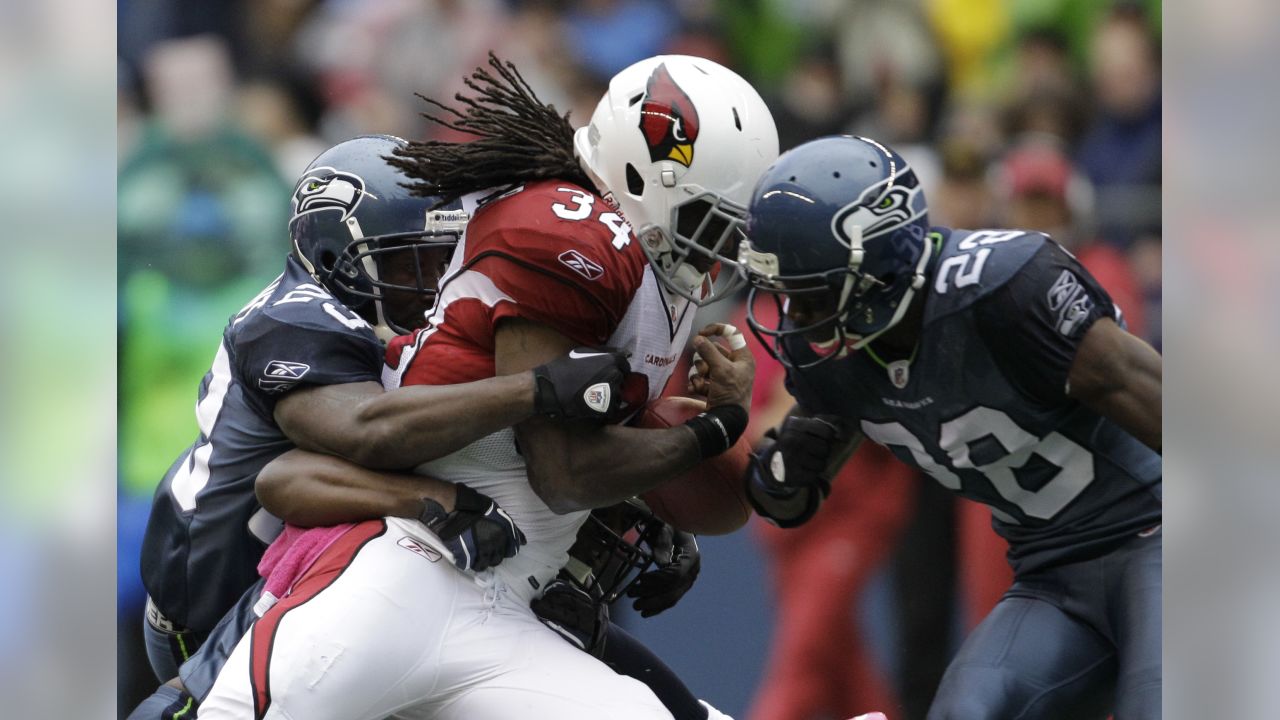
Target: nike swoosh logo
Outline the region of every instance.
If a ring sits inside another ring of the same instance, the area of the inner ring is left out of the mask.
[[[585,353],[578,352],[577,350],[571,350],[567,356],[571,359],[582,359],[607,355],[608,353],[601,352]]]

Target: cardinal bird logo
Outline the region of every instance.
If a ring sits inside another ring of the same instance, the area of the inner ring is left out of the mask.
[[[689,168],[693,159],[693,146],[699,133],[699,120],[697,112],[687,94],[675,82],[663,63],[657,67],[647,81],[646,92],[640,112],[640,128],[648,145],[651,161],[672,160]]]

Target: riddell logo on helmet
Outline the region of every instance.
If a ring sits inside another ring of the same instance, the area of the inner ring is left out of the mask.
[[[651,161],[671,160],[689,168],[693,159],[693,146],[699,134],[699,120],[697,112],[690,98],[674,81],[664,63],[657,67],[647,81],[646,91],[640,112],[640,128],[648,146]]]

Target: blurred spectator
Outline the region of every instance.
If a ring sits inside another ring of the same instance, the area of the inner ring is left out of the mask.
[[[273,265],[285,248],[284,230],[289,192],[264,149],[234,126],[227,112],[234,87],[227,45],[213,35],[158,43],[145,64],[147,89],[154,111],[142,130],[138,146],[120,169],[117,193],[121,275],[146,266],[185,286],[211,288]]]
[[[910,83],[886,70],[876,94],[872,112],[857,124],[857,134],[875,138],[891,144],[910,164],[923,186],[927,188],[937,187],[941,177],[940,161],[933,144],[928,141],[931,136],[936,99],[923,84]]]
[[[1019,36],[1015,52],[1014,71],[1010,89],[1015,95],[1023,97],[1039,90],[1056,90],[1075,94],[1078,85],[1073,71],[1065,37],[1059,30],[1051,27],[1029,29]]]
[[[790,70],[778,89],[777,95],[767,100],[778,128],[780,149],[784,151],[813,138],[847,131],[851,109],[844,96],[839,68],[835,61],[834,50],[830,45],[821,44],[809,49]]]
[[[1085,117],[1086,108],[1064,37],[1060,31],[1052,28],[1036,28],[1023,33],[1018,39],[1011,61],[1011,74],[1005,94],[1007,98],[1006,113],[1007,134],[1012,137],[1027,133],[1051,134],[1069,145],[1079,137]]]
[[[1027,134],[1035,134],[1052,136],[1069,145],[1079,136],[1084,117],[1081,108],[1079,96],[1063,89],[1040,88],[1032,91],[1016,100],[1007,108],[1005,116],[1006,134],[1011,137]]]
[[[1011,228],[1028,229],[1047,233],[1075,255],[1098,280],[1123,312],[1131,332],[1141,337],[1145,336],[1145,301],[1126,257],[1112,246],[1096,240],[1091,231],[1093,191],[1087,180],[1076,171],[1066,153],[1054,139],[1041,136],[1031,136],[1020,141],[1000,163],[994,181],[1004,215],[1003,224]]]
[[[927,5],[932,26],[946,54],[947,73],[953,90],[960,94],[986,93],[991,79],[987,70],[988,59],[1007,37],[1010,25],[1008,0],[931,0]]]
[[[929,86],[943,79],[941,58],[936,37],[925,16],[922,0],[849,0],[843,7],[832,28],[846,92],[852,102],[870,106],[888,79],[902,87],[921,88]]]
[[[292,43],[303,66],[313,72],[329,106],[321,121],[321,136],[328,142],[336,142],[367,132],[382,132],[409,137],[419,136],[424,127],[417,117],[419,108],[413,94],[417,92],[431,97],[451,98],[469,69],[483,64],[490,48],[512,55],[503,44],[506,14],[496,0],[325,0],[301,26]]]
[[[971,146],[976,153],[987,158],[995,157],[1004,147],[1004,138],[1003,129],[1000,124],[997,109],[994,105],[971,98],[957,98],[952,96],[939,126],[940,146],[945,147],[948,143],[956,142]]]
[[[628,66],[641,59],[666,52],[679,27],[679,18],[669,3],[658,0],[575,0],[570,3],[564,19],[567,48],[588,73],[598,79],[607,79]]]
[[[993,226],[993,206],[991,194],[987,183],[988,163],[982,151],[972,143],[958,138],[944,142],[941,147],[942,180],[935,188],[925,188],[930,202],[930,219],[933,224],[962,229],[979,229]]]
[[[244,84],[240,89],[237,97],[238,121],[247,133],[269,150],[274,159],[277,172],[284,178],[298,177],[312,160],[329,146],[311,132],[297,101],[287,86],[274,81],[260,80]]]
[[[1162,119],[1158,52],[1144,16],[1131,6],[1125,5],[1109,14],[1093,36],[1091,72],[1097,103],[1097,116],[1082,141],[1077,155],[1081,168],[1099,191],[1098,218],[1100,232],[1106,241],[1127,248],[1138,228],[1158,224],[1160,215],[1160,186],[1162,171]]]

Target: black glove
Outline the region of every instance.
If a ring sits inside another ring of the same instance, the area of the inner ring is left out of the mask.
[[[572,580],[559,577],[548,585],[543,594],[532,601],[530,607],[542,622],[578,648],[598,658],[602,657],[609,623],[608,606]]]
[[[689,533],[675,530],[669,525],[664,525],[653,545],[653,550],[657,558],[657,569],[641,574],[627,591],[626,596],[636,598],[633,608],[645,618],[658,614],[675,605],[694,584],[700,571],[700,553],[694,536]]]
[[[824,498],[830,494],[831,484],[825,472],[842,434],[840,419],[830,416],[803,417],[787,416],[780,428],[767,431],[754,453],[756,461],[752,463],[753,479],[769,494],[782,498],[793,496],[799,489],[816,487]]]
[[[535,386],[535,411],[542,415],[575,419],[613,420],[619,417],[623,408],[622,384],[630,368],[626,354],[606,348],[601,349],[580,347],[572,350],[566,355],[534,368]]]
[[[439,503],[429,498],[423,498],[424,508],[418,519],[442,540],[453,556],[453,562],[461,570],[481,571],[517,554],[521,545],[525,544],[526,537],[509,515],[490,498],[465,485],[458,484],[454,511],[447,514]]]

